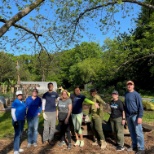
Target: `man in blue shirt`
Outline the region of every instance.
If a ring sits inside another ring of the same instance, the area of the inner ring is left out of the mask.
[[[74,146],[78,146],[82,147],[84,146],[84,142],[82,132],[82,127],[81,129],[82,124],[82,120],[83,116],[82,109],[83,102],[86,102],[88,104],[94,105],[93,104],[97,105],[98,104],[88,99],[83,95],[82,95],[79,87],[77,87],[79,86],[75,87],[74,92],[74,94],[71,94],[70,98],[72,99],[72,120],[74,128],[76,139],[76,144],[75,142]],[[79,137],[80,135],[80,139]]]
[[[41,112],[42,102],[40,97],[38,97],[38,91],[37,89],[33,89],[32,94],[32,96],[29,96],[26,100],[27,114],[28,130],[28,144],[27,146],[28,148],[33,144],[34,147],[38,146],[37,145],[38,128],[39,116]]]
[[[22,101],[23,95],[22,91],[18,90],[16,93],[17,98],[14,100],[11,106],[11,110],[12,122],[14,129],[15,133],[14,138],[14,154],[19,154],[19,152],[23,152],[24,150],[19,148],[20,146],[20,137],[21,137],[24,126],[26,113],[26,106],[24,102]]]
[[[125,95],[125,109],[127,120],[128,127],[130,132],[130,134],[132,141],[132,147],[134,151],[138,151],[137,152],[136,154],[143,154],[145,153],[144,148],[144,137],[142,127],[143,108],[142,101],[140,96],[139,93],[134,90],[134,83],[133,81],[129,81],[126,83],[128,92]]]
[[[55,130],[56,120],[56,99],[58,98],[58,94],[57,93],[53,91],[53,83],[48,83],[48,90],[49,88],[48,92],[45,93],[42,98],[42,109],[44,121],[44,126],[43,137],[43,141],[44,143],[48,141],[50,144],[53,139]]]

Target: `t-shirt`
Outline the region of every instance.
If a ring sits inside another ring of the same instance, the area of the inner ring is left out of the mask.
[[[111,101],[110,105],[111,109],[111,113],[110,117],[113,118],[117,118],[122,117],[122,113],[124,110],[124,106],[121,100],[113,101],[115,100]]]
[[[82,105],[84,101],[84,100],[86,97],[85,96],[80,94],[80,95],[71,94],[71,96],[70,96],[72,100],[72,106],[73,110],[72,108],[72,114],[78,114],[82,112]]]
[[[142,101],[141,97],[138,92],[134,91],[132,92],[127,92],[125,95],[125,106],[126,116],[128,117],[136,113],[138,116],[139,117],[141,118],[143,115],[143,108]]]
[[[41,98],[46,99],[45,111],[48,112],[55,112],[56,110],[56,99],[58,98],[58,94],[56,92],[52,91],[53,92],[46,92],[43,96],[43,97]]]
[[[25,120],[26,112],[26,107],[25,103],[19,100],[20,99],[15,99],[11,106],[11,108],[15,109],[15,114],[17,121],[20,120]]]
[[[68,108],[69,104],[72,104],[72,100],[70,98],[64,101],[60,99],[58,103],[58,110],[59,112],[68,113]]]
[[[36,116],[39,115],[37,114],[41,112],[42,102],[40,97],[35,97],[37,98],[33,99],[32,96],[29,96],[26,100],[26,106],[28,109],[27,113],[27,117],[31,117],[31,118]]]

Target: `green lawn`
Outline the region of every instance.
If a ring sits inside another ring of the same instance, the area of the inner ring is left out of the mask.
[[[12,127],[12,123],[11,112],[9,111],[5,112],[0,112],[0,138],[5,138],[5,137],[9,138],[13,138],[14,130],[13,125]],[[40,119],[40,123],[42,126],[43,120],[42,115]],[[27,128],[27,122],[25,122],[24,130],[25,129]]]
[[[13,133],[14,133],[12,125],[11,113],[9,111],[7,112],[1,112],[0,115],[0,138],[5,138],[5,137],[9,138],[13,138]],[[145,111],[144,113],[143,122],[154,122],[154,111]],[[108,113],[104,113],[104,120],[106,120],[107,121],[109,117],[109,114]],[[40,120],[40,125],[42,128],[43,123],[43,119],[41,115]],[[27,128],[27,124],[26,122],[25,128]]]

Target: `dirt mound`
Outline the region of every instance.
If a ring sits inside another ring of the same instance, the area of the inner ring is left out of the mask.
[[[55,136],[55,141],[52,143],[54,143],[52,146],[48,144],[42,144],[42,140],[41,135],[39,135],[38,140],[38,145],[37,147],[33,147],[27,148],[27,139],[26,141],[27,136],[24,132],[23,139],[21,146],[24,150],[23,154],[64,154],[114,154],[121,154],[119,153],[128,154],[134,154],[134,152],[129,152],[126,150],[125,151],[121,152],[117,152],[116,150],[114,141],[109,137],[106,138],[107,144],[108,142],[107,148],[105,151],[101,150],[99,146],[93,146],[91,145],[92,141],[90,137],[84,137],[85,145],[83,148],[77,147],[72,147],[71,151],[67,149],[67,146],[59,147],[57,143],[59,142],[58,140],[58,136]],[[13,139],[2,139],[4,140],[0,140],[0,154],[12,154],[13,152]],[[154,143],[153,145],[154,137],[154,131],[150,131],[152,132],[146,132],[145,135],[145,140],[146,154],[154,154]],[[131,144],[131,140],[129,136],[125,136],[125,145],[126,149],[130,146]],[[72,140],[72,145],[74,142],[74,140]]]

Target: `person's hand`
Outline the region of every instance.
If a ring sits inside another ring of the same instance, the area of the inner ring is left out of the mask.
[[[122,125],[125,125],[126,121],[124,120],[122,120]]]
[[[137,120],[137,124],[142,124],[142,118],[138,118]]]
[[[65,124],[68,124],[68,118],[65,119]]]
[[[46,114],[44,112],[43,115],[44,120],[47,120],[48,118]]]
[[[40,116],[40,113],[38,113],[38,116]]]
[[[18,125],[18,121],[15,121],[13,125],[15,127],[13,128],[18,128],[19,124]]]
[[[97,109],[100,108],[99,104],[97,103],[95,103],[95,106]]]
[[[62,86],[57,89],[63,90],[63,87]]]

